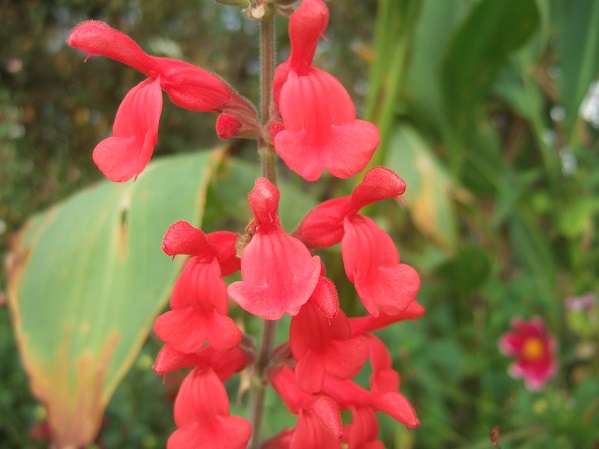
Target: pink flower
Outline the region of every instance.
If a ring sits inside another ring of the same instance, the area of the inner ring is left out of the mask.
[[[273,87],[274,99],[279,108],[284,128],[274,136],[274,149],[290,168],[308,181],[318,180],[324,167],[336,177],[345,178],[351,177],[365,168],[379,143],[378,129],[371,123],[356,119],[356,112],[350,96],[338,80],[331,75],[312,66],[312,62],[317,43],[328,23],[328,10],[322,0],[304,0],[290,19],[289,32],[291,43],[291,53],[289,59],[277,68]]]
[[[136,177],[144,170],[152,155],[158,134],[158,127],[162,106],[162,88],[176,105],[194,111],[225,113],[227,118],[221,121],[217,131],[221,137],[241,136],[245,137],[258,135],[259,131],[256,112],[252,105],[238,94],[222,79],[200,68],[182,61],[151,56],[146,53],[128,36],[99,21],[87,21],[78,25],[70,34],[66,43],[91,55],[103,55],[137,69],[149,77],[128,93],[118,110],[113,129],[113,136],[102,141],[94,150],[93,159],[101,171],[112,181],[123,182]]]
[[[420,282],[417,272],[411,267],[405,264],[401,264],[399,254],[392,240],[373,220],[358,213],[361,208],[376,201],[388,198],[396,198],[405,191],[405,182],[392,171],[381,167],[375,167],[367,172],[362,183],[356,187],[350,196],[325,201],[310,212],[301,223],[296,234],[309,246],[320,247],[333,245],[341,241],[344,266],[348,279],[354,284],[359,296],[368,312],[375,317],[381,312],[387,315],[397,315],[402,313],[414,300],[418,291]]]
[[[265,178],[258,178],[253,189],[249,195],[249,202],[254,215],[254,224],[255,232],[250,242],[243,251],[241,258],[241,269],[242,281],[232,283],[228,289],[229,296],[243,308],[254,315],[270,320],[280,319],[285,313],[295,316],[313,293],[320,278],[321,265],[319,257],[313,256],[302,242],[286,233],[281,226],[277,214],[280,195],[279,189]]]
[[[540,318],[536,317],[528,322],[520,318],[513,318],[512,323],[512,331],[504,334],[499,341],[499,347],[501,352],[516,359],[509,367],[509,374],[516,378],[523,378],[527,387],[531,390],[537,390],[543,387],[548,380],[556,373],[557,367],[557,342],[555,338],[547,333],[544,321]]]
[[[198,351],[207,339],[216,350],[228,350],[238,345],[241,340],[241,332],[232,319],[228,315],[228,306],[227,287],[222,278],[223,273],[229,274],[237,269],[239,261],[234,256],[236,235],[228,232],[217,232],[207,236],[200,230],[181,220],[171,226],[164,237],[163,248],[168,255],[189,254],[195,256],[188,260],[174,287],[170,301],[171,309],[158,317],[154,324],[154,331],[162,340],[175,349],[184,353],[192,353]]]

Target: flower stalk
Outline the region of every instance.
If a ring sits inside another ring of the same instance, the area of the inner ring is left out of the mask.
[[[262,163],[262,175],[271,182],[276,185],[276,154],[269,135],[268,134],[268,126],[271,121],[271,115],[273,107],[273,101],[272,90],[275,67],[275,55],[276,51],[275,38],[274,9],[273,4],[267,3],[265,5],[266,9],[264,15],[260,20],[260,103],[260,117],[263,131],[261,136],[258,140],[258,147]]]
[[[219,77],[185,62],[148,55],[131,38],[99,21],[82,22],[71,34],[68,43],[92,55],[104,55],[135,68],[148,76],[125,97],[116,117],[112,136],[99,143],[93,158],[110,179],[120,182],[137,177],[145,168],[156,145],[163,90],[175,104],[188,110],[217,113],[216,132],[222,140],[234,137],[256,139],[263,172],[247,196],[252,216],[243,235],[221,230],[207,233],[181,220],[171,226],[162,241],[165,255],[191,255],[172,290],[169,309],[156,319],[153,330],[165,343],[152,369],[161,376],[182,368],[193,368],[183,382],[174,404],[175,430],[167,442],[168,449],[198,448],[257,449],[264,447],[301,447],[307,449],[381,447],[376,412],[383,412],[410,429],[420,424],[409,401],[399,391],[399,374],[393,370],[389,350],[372,332],[397,322],[422,316],[424,308],[415,301],[421,280],[413,268],[400,262],[399,252],[388,234],[360,210],[375,202],[399,198],[405,192],[405,183],[396,173],[382,167],[372,168],[349,196],[327,200],[308,213],[293,234],[284,229],[279,218],[280,191],[276,185],[276,156],[306,181],[316,182],[326,169],[330,175],[345,179],[357,175],[368,165],[379,142],[379,131],[374,124],[358,119],[349,94],[336,78],[313,65],[315,50],[328,25],[329,11],[323,0],[303,0],[289,18],[290,57],[275,68],[275,10],[285,13],[289,0],[252,0],[244,12],[260,22],[260,104],[258,110]],[[327,277],[323,261],[311,250],[340,244],[345,271],[368,315],[348,318],[340,308],[339,296],[333,280]],[[295,426],[261,440],[267,388],[272,388],[298,420]],[[232,415],[224,382],[246,367],[251,373],[248,418]],[[229,313],[229,298],[254,317],[263,319],[263,330],[255,351],[251,335],[244,336]],[[274,349],[278,321],[286,315],[291,316],[287,339]],[[367,387],[352,380],[367,362],[373,373]],[[242,278],[227,285],[226,277],[240,270]]]
[[[274,9],[271,4],[266,3],[267,8],[264,15],[260,21],[260,87],[261,91],[260,100],[260,117],[264,134],[258,139],[258,148],[261,159],[262,175],[275,185],[277,180],[276,173],[276,154],[270,138],[267,133],[267,127],[271,120],[271,114],[273,107],[272,87],[275,67],[275,55],[276,51],[275,38]],[[249,420],[252,430],[252,434],[248,448],[253,449],[259,449],[261,442],[261,430],[267,384],[264,374],[274,345],[277,321],[264,319],[263,324],[262,334],[257,361],[254,367],[255,380],[250,391]]]

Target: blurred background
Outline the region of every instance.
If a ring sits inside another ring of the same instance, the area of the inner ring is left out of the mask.
[[[331,13],[326,39],[319,43],[315,65],[333,74],[344,84],[357,105],[358,116],[375,122],[381,131],[381,145],[372,164],[389,166],[407,181],[406,207],[373,206],[368,212],[394,237],[404,261],[417,269],[423,280],[418,300],[428,313],[417,322],[400,323],[382,331],[402,378],[401,390],[415,406],[422,426],[409,432],[383,417],[382,438],[388,448],[599,448],[599,325],[597,309],[599,246],[596,234],[599,214],[599,85],[595,84],[599,70],[599,2],[588,0],[357,0],[327,2]],[[90,156],[95,145],[109,134],[117,107],[128,90],[144,78],[137,71],[103,57],[83,63],[84,55],[64,44],[70,30],[84,19],[99,19],[132,36],[149,53],[186,60],[216,73],[255,103],[257,96],[258,69],[257,26],[237,8],[205,0],[0,0],[0,255],[10,260],[9,243],[29,216],[102,179]],[[173,429],[172,402],[178,376],[170,376],[166,386],[150,369],[160,344],[152,334],[110,402],[95,448],[162,448]],[[48,447],[44,408],[32,397],[12,332],[7,300],[7,269],[2,265],[0,279],[0,448]],[[541,390],[533,392],[507,374],[510,359],[500,354],[497,343],[515,317],[530,318],[540,316],[558,343],[558,373]],[[216,116],[190,113],[165,101],[156,157],[221,145],[213,130]],[[348,193],[352,187],[324,177],[316,189],[293,181],[315,200]],[[364,313],[339,265],[330,272],[352,314]],[[285,17],[278,20],[279,62],[289,54]],[[233,141],[230,154],[255,161],[251,142]],[[338,248],[322,254],[324,258],[338,257]],[[498,441],[490,433],[498,425]]]

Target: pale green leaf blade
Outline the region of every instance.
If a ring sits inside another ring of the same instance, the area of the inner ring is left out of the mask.
[[[180,267],[181,261],[173,263],[161,250],[162,236],[173,221],[184,219],[196,225],[201,222],[206,192],[216,158],[220,159],[221,153],[200,152],[195,154],[164,159],[151,164],[135,183],[115,184],[105,181],[34,217],[19,235],[13,250],[15,261],[11,270],[9,290],[10,305],[19,347],[34,395],[47,407],[50,424],[58,447],[81,447],[92,441],[99,427],[105,406],[118,383],[128,369],[151,328],[153,320],[165,303]]]

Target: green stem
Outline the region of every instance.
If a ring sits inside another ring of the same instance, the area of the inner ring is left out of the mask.
[[[258,148],[262,164],[262,175],[276,185],[276,153],[265,128],[271,120],[271,113],[273,104],[272,89],[275,67],[274,9],[270,3],[265,2],[266,12],[260,22],[261,86],[261,120],[264,136],[258,140]],[[253,449],[259,449],[261,442],[261,431],[267,383],[264,377],[275,341],[277,321],[263,320],[262,337],[255,366],[254,380],[251,391],[249,417],[252,428],[252,435],[248,448]]]
[[[270,3],[265,3],[266,10],[264,16],[260,22],[260,28],[261,84],[261,121],[263,129],[263,136],[258,142],[259,151],[262,161],[262,175],[274,184],[276,184],[276,155],[266,128],[271,120],[271,113],[273,105],[272,88],[275,69],[275,40],[274,9]]]
[[[255,366],[254,379],[257,380],[252,386],[250,402],[250,413],[249,417],[252,428],[252,434],[249,445],[249,449],[259,449],[261,442],[261,432],[262,420],[264,413],[264,404],[267,384],[264,378],[265,370],[269,362],[275,338],[277,321],[264,320],[262,337],[258,359]]]

